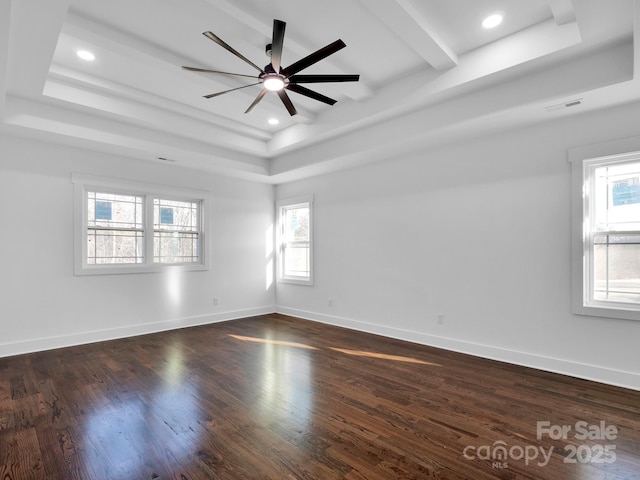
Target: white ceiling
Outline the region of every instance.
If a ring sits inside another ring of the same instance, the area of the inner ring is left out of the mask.
[[[280,0],[9,0],[0,3],[0,111],[3,115],[2,131],[157,162],[160,156],[185,167],[275,183],[283,182],[381,159],[508,127],[543,121],[640,99],[636,43],[640,26],[638,0],[326,0],[319,2]],[[250,114],[243,113],[262,88],[256,85],[207,100],[204,95],[245,85],[252,80],[181,70],[182,65],[254,75],[256,70],[201,34],[210,30],[253,62],[266,66],[265,45],[270,42],[274,17],[287,22],[282,64],[286,66],[339,38],[348,46],[300,73],[359,73],[360,82],[307,85],[339,101],[333,107],[290,92],[299,114],[291,118],[277,96],[270,93]],[[480,26],[485,15],[502,12],[505,22],[491,31]],[[583,104],[550,112],[545,107],[562,104],[580,98]],[[78,59],[76,50],[88,49],[97,56],[93,63]],[[269,125],[268,118],[278,118],[278,126]]]

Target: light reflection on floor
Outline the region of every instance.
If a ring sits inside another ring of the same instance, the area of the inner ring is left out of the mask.
[[[307,425],[312,423],[311,415],[313,410],[314,393],[312,389],[313,377],[313,354],[318,348],[307,344],[269,338],[252,337],[228,334],[233,339],[262,345],[262,365],[263,371],[260,377],[260,386],[259,399],[255,406],[256,412],[264,418],[269,418],[273,421],[295,423],[299,425]],[[332,351],[353,356],[440,367],[439,364],[425,361],[411,357],[393,355],[375,352],[329,347]],[[282,407],[289,406],[288,410]]]
[[[273,421],[290,422],[300,425],[310,424],[313,405],[314,393],[311,387],[313,380],[312,350],[318,349],[306,345],[289,342],[273,341],[265,341],[263,353],[263,370],[260,399],[256,406],[260,413]],[[280,348],[284,346],[294,348]]]
[[[330,347],[331,350],[342,353],[350,355],[364,357],[373,358],[396,361],[408,363],[427,365],[434,366],[441,366],[440,364],[429,362],[424,361],[411,357],[392,355],[373,352],[352,350],[333,347]]]
[[[301,343],[267,339],[255,337],[251,337],[229,334],[229,336],[235,339],[239,340],[265,344],[287,346],[306,349],[313,350],[318,350],[318,348]]]
[[[372,358],[418,364],[436,366],[442,366],[438,363],[428,362],[411,357],[393,355],[375,352],[348,349],[333,347],[329,347],[330,350],[346,354],[355,356]],[[229,334],[230,337],[239,340],[270,345],[275,345],[288,346],[312,350],[318,350],[318,348],[305,344],[280,340],[276,340],[265,338],[251,337]]]
[[[204,415],[198,404],[199,393],[197,385],[191,381],[185,368],[182,344],[177,341],[166,351],[164,356],[166,364],[161,377],[148,376],[148,382],[157,382],[157,387],[150,394],[142,396],[134,392],[110,392],[108,385],[99,386],[103,391],[97,394],[110,396],[114,402],[89,413],[84,429],[86,444],[82,450],[90,464],[99,465],[118,465],[118,472],[111,472],[115,479],[125,474],[135,478],[136,473],[149,468],[144,452],[150,448],[158,448],[161,456],[169,455],[177,461],[190,458],[194,450],[202,441],[203,431],[198,424]],[[147,372],[132,372],[143,377]]]
[[[187,461],[198,447],[209,440],[200,423],[206,414],[198,403],[198,384],[190,378],[183,344],[176,340],[161,356],[162,367],[155,376],[149,374],[153,369],[150,363],[149,370],[128,372],[156,385],[148,395],[131,392],[109,392],[109,385],[95,386],[101,390],[96,396],[107,395],[114,400],[109,406],[99,407],[87,416],[85,454],[102,464],[119,465],[115,476],[148,470],[144,448],[160,449],[157,455],[172,457],[175,462]],[[256,382],[251,408],[266,428],[287,428],[301,436],[308,434],[313,428],[314,403],[317,392],[313,391],[314,373],[314,357],[320,349],[309,344],[271,338],[262,338],[229,334],[234,340],[253,343],[259,351],[260,374],[252,379]],[[333,347],[328,347],[332,352],[359,357],[434,366],[439,365],[414,358],[368,351]]]

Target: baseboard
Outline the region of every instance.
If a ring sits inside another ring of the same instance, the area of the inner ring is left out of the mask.
[[[464,341],[350,319],[280,306],[265,306],[178,319],[68,335],[35,339],[19,342],[0,344],[0,358],[16,355],[141,335],[267,314],[275,312],[318,322],[402,340],[471,355],[561,374],[640,391],[640,375],[632,372],[611,369],[497,347]]]
[[[450,338],[437,336],[339,317],[302,310],[278,306],[275,312],[283,314],[310,320],[411,342],[471,355],[551,372],[611,385],[640,391],[640,375],[636,373],[610,369],[594,365],[590,365],[492,346],[458,340]]]
[[[35,339],[19,342],[0,344],[0,358],[16,355],[72,346],[154,333],[182,328],[221,322],[236,319],[268,314],[275,312],[275,306],[266,306],[191,317],[180,319],[163,321],[116,328],[85,332],[75,334],[60,336]]]

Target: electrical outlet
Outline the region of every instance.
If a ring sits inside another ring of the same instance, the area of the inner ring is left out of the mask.
[[[219,304],[219,300],[218,297],[214,297],[213,300],[213,305],[217,305]]]
[[[327,305],[331,307],[332,305],[333,307],[333,300],[330,298],[328,298],[327,303]]]
[[[445,324],[444,323],[444,314],[438,314],[437,317],[437,323],[441,325]]]

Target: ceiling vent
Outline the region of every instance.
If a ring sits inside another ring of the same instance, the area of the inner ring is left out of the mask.
[[[545,107],[545,108],[548,112],[552,112],[562,110],[573,107],[577,106],[582,105],[583,101],[582,97],[577,99],[571,100],[563,103],[549,106]]]

